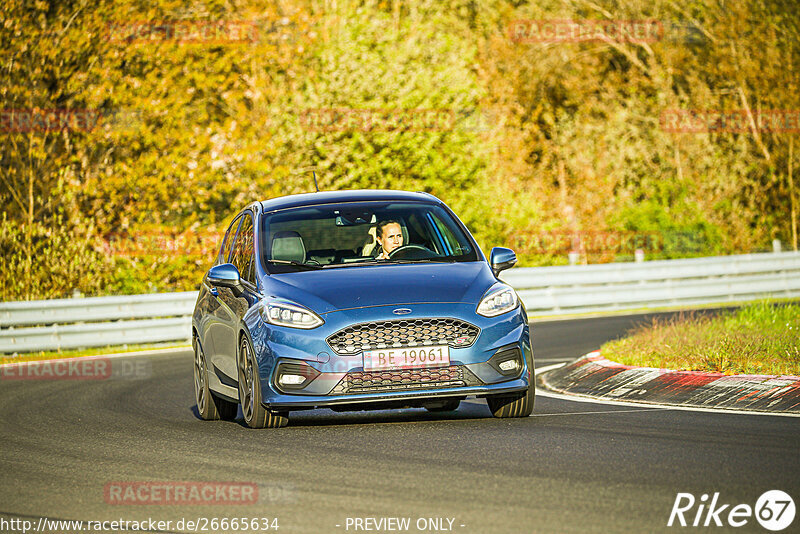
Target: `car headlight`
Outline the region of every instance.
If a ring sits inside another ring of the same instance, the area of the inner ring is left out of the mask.
[[[299,305],[283,301],[271,301],[262,302],[260,311],[262,319],[268,323],[281,326],[304,329],[313,329],[325,323],[319,316],[310,310]]]
[[[519,303],[519,299],[514,289],[507,285],[503,284],[498,284],[489,289],[480,302],[476,310],[478,314],[487,317],[493,317],[507,312],[516,309]]]

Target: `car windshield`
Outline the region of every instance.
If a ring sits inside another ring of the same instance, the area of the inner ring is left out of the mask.
[[[437,205],[420,202],[359,202],[353,203],[328,204],[279,210],[262,218],[262,258],[264,266],[269,273],[348,267],[369,264],[382,264],[477,261],[479,257],[474,243],[448,211]]]

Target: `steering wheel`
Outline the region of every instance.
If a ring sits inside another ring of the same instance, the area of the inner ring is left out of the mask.
[[[438,254],[424,246],[415,244],[409,244],[398,247],[388,254],[389,259],[428,259],[438,257]]]

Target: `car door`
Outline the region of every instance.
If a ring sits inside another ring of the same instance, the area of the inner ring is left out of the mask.
[[[236,384],[235,378],[222,376],[216,371],[222,366],[225,359],[225,354],[231,351],[225,347],[230,342],[226,338],[229,329],[228,325],[232,319],[231,312],[220,297],[220,292],[226,288],[212,286],[204,279],[203,289],[209,292],[208,320],[206,356],[212,365],[211,370],[215,372],[225,384],[232,386]],[[229,263],[231,257],[234,244],[244,214],[239,214],[230,225],[225,237],[217,259],[215,265]]]
[[[242,214],[242,220],[232,245],[228,262],[236,266],[239,271],[241,282],[241,289],[235,289],[224,287],[217,287],[217,300],[219,305],[216,314],[216,325],[213,338],[215,352],[212,362],[216,368],[221,381],[230,385],[238,381],[238,376],[236,360],[241,320],[250,307],[258,302],[254,254],[254,230],[253,215],[249,210]]]
[[[211,286],[204,277],[200,289],[199,307],[201,311],[198,322],[199,338],[205,354],[210,361],[214,356],[213,334],[217,323],[216,318],[220,304],[217,298],[217,289]],[[212,265],[215,266],[227,262],[232,244],[241,221],[241,215],[233,220],[224,235],[221,246],[217,251]]]

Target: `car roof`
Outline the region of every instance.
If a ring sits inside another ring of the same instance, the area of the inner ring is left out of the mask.
[[[332,203],[366,201],[415,201],[434,202],[442,205],[442,201],[429,193],[392,190],[345,190],[343,191],[331,191],[307,193],[284,196],[259,202],[263,212],[295,207]]]

